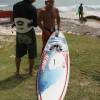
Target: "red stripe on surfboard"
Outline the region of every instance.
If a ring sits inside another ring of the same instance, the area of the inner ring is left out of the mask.
[[[38,88],[38,95],[39,93],[38,97],[39,95],[39,100],[42,100],[42,98],[40,90]]]
[[[42,100],[42,97],[40,93],[40,100]]]
[[[63,95],[66,84],[67,80],[68,72],[68,56],[67,54],[65,58],[64,54],[63,57],[64,55],[66,62],[67,60],[66,65],[67,70],[66,77],[66,78],[63,90],[61,95],[59,99],[60,100],[61,100]]]
[[[40,91],[38,92],[39,94],[39,100],[42,100],[42,97]]]

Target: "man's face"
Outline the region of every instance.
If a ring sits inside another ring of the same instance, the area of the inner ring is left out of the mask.
[[[46,0],[45,2],[46,6],[51,8],[51,6],[52,8],[54,4],[54,0]]]

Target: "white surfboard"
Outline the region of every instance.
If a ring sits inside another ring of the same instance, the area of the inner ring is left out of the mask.
[[[54,32],[49,39],[44,49],[43,56],[43,60],[42,58],[41,64],[39,68],[37,84],[38,96],[39,100],[63,100],[67,90],[69,78],[70,65],[69,52],[67,42],[62,32],[61,31],[59,32]],[[55,35],[58,34],[58,36]]]

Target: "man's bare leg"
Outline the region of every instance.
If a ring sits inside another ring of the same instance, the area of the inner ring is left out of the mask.
[[[16,68],[16,74],[18,77],[20,68],[21,58],[15,58]]]
[[[34,59],[29,59],[29,75],[33,76],[32,75],[33,71]]]

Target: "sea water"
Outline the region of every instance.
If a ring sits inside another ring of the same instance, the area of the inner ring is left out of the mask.
[[[76,19],[78,18],[77,11],[80,4],[81,3],[83,3],[84,11],[84,16],[89,15],[93,15],[100,16],[100,0],[55,0],[55,5],[59,10],[60,12],[60,16],[64,18]],[[0,10],[11,10],[13,9],[13,5],[17,2],[22,0],[0,0]],[[43,7],[45,5],[44,2],[46,0],[35,0],[37,1],[33,4],[38,8],[39,8]]]

